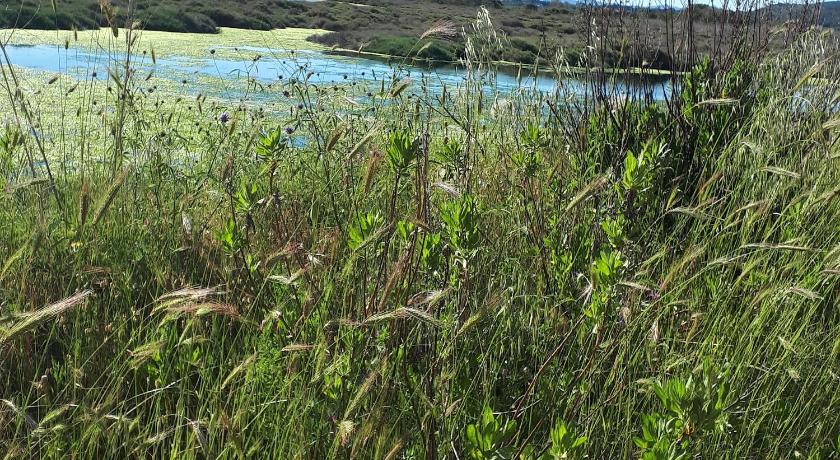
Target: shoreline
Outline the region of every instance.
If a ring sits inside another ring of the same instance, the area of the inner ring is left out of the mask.
[[[442,67],[457,66],[461,62],[429,59],[391,55],[381,53],[343,48],[329,48],[321,52],[325,54],[365,58],[388,62],[395,61],[411,61],[411,65],[419,67],[425,64],[429,67]],[[662,78],[666,77],[684,75],[686,72],[663,69],[648,69],[637,67],[629,68],[608,68],[602,69],[606,74],[613,75],[629,74],[643,78]],[[536,70],[539,74],[553,75],[551,68],[542,66],[538,68],[535,64],[521,63],[511,61],[495,60],[494,64],[505,69],[506,73],[517,73],[512,71],[526,69],[530,71]],[[601,70],[597,68],[590,68],[575,66],[567,66],[568,71],[576,75],[580,75],[595,71]]]

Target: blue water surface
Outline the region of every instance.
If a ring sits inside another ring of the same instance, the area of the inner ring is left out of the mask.
[[[180,56],[157,58],[153,64],[150,57],[142,55],[132,57],[131,66],[145,72],[154,72],[155,76],[170,79],[175,82],[190,81],[189,90],[220,97],[234,97],[230,89],[225,87],[224,82],[240,82],[245,78],[263,85],[295,79],[304,80],[317,85],[360,84],[370,88],[379,88],[384,80],[386,88],[392,80],[408,77],[424,86],[433,94],[440,93],[444,87],[450,92],[464,84],[466,77],[465,69],[455,66],[426,68],[357,57],[352,57],[313,51],[290,51],[244,46],[235,49],[243,55],[241,59],[219,58],[208,52],[208,56],[203,58]],[[21,67],[61,73],[78,78],[107,79],[109,68],[119,69],[124,66],[125,56],[112,52],[87,50],[50,45],[8,45],[7,52],[11,63]],[[558,86],[555,79],[545,74],[530,75],[520,78],[512,74],[501,72],[485,76],[485,90],[506,93],[528,90],[546,93],[557,90]],[[666,79],[639,79],[625,80],[619,77],[608,88],[615,95],[646,97],[653,100],[663,100],[671,91]],[[570,78],[563,82],[563,89],[583,96],[592,86],[582,79]],[[193,84],[195,76],[216,77],[216,85]]]

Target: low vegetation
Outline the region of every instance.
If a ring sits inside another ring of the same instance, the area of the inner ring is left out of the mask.
[[[695,61],[688,74],[672,75],[664,101],[645,100],[594,67],[581,85],[560,55],[552,64],[558,90],[538,93],[526,74],[514,92],[502,93],[493,87],[494,62],[505,45],[483,8],[464,37],[464,83],[435,93],[418,77],[396,72],[376,84],[314,85],[303,60],[297,73],[269,86],[242,81],[222,99],[188,93],[190,85],[152,87],[158,77],[131,70],[145,49],[138,30],[114,29],[99,45],[129,52],[112,56],[108,80],[26,71],[2,61],[3,117],[0,145],[0,449],[7,458],[523,458],[836,458],[840,453],[840,309],[840,143],[838,43],[818,30],[792,35],[779,54],[743,49]],[[430,30],[425,39],[439,39],[447,30]]]
[[[132,50],[137,53],[135,62],[150,58],[154,52],[155,57],[166,58],[178,57],[192,59],[205,59],[209,57],[228,60],[250,60],[259,55],[261,50],[267,59],[281,55],[288,55],[290,50],[305,51],[325,50],[326,48],[307,39],[315,35],[329,33],[322,30],[288,28],[280,30],[267,31],[221,28],[217,34],[175,33],[146,30],[135,36],[137,41],[132,45]],[[102,45],[112,33],[109,28],[78,31],[0,29],[0,42],[26,46],[48,45],[58,48],[67,47],[82,51],[93,52],[102,49]],[[109,43],[109,49],[115,53],[125,53],[127,50],[125,42]]]

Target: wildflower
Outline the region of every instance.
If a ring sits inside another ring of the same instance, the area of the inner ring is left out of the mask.
[[[287,135],[290,135],[294,133],[294,128],[290,127],[286,127],[285,130],[284,130]]]
[[[665,289],[665,285],[664,281],[659,284],[658,289],[653,290],[649,290],[647,294],[647,297],[649,301],[656,301],[660,300],[662,291]]]
[[[219,116],[219,120],[222,124],[226,124],[230,119],[230,114],[226,111],[224,112],[222,112]]]
[[[300,103],[297,106],[298,110],[303,110],[304,108],[304,104]]]
[[[288,90],[284,90],[283,92],[283,96],[285,97],[289,97],[290,95],[289,91]]]

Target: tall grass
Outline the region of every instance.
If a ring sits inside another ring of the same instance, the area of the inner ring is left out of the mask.
[[[0,144],[0,264],[0,444],[7,457],[332,458],[688,458],[835,458],[840,447],[840,312],[837,307],[840,266],[840,171],[837,42],[819,30],[801,33],[782,54],[703,60],[680,80],[667,102],[615,97],[602,73],[584,97],[562,84],[555,93],[538,93],[524,76],[521,89],[507,95],[493,90],[494,50],[505,44],[484,11],[466,35],[465,84],[435,94],[423,79],[387,78],[374,85],[314,85],[301,73],[260,91],[285,102],[284,90],[297,102],[292,107],[154,92],[131,70],[132,59],[116,58],[108,82],[27,75],[3,60],[8,114]],[[561,80],[569,70],[559,55],[553,67]],[[120,30],[113,42],[138,35]]]

